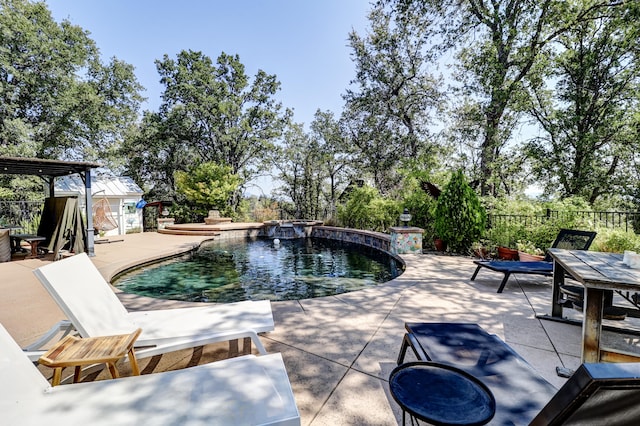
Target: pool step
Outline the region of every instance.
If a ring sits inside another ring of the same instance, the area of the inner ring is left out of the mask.
[[[220,235],[220,231],[214,230],[206,230],[198,229],[200,230],[192,229],[186,229],[182,228],[175,229],[171,227],[168,227],[164,229],[159,229],[157,232],[161,234],[180,235],[189,235],[212,236],[216,236]]]

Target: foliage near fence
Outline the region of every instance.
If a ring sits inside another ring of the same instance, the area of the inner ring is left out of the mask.
[[[467,182],[461,169],[454,174],[437,199],[435,214],[434,227],[438,237],[444,240],[453,252],[464,253],[470,248],[473,242],[478,240],[485,228],[486,216],[485,211],[476,194]]]
[[[496,214],[489,214],[487,228],[485,235],[485,241],[487,246],[504,246],[514,248],[518,240],[530,241],[538,248],[547,248],[551,245],[561,228],[589,230],[594,230],[598,232],[598,236],[592,248],[599,251],[620,252],[627,250],[640,250],[640,238],[637,234],[638,224],[640,220],[640,213],[632,212],[591,211],[575,210],[562,211],[547,209],[544,215]]]
[[[4,201],[0,200],[0,225],[7,226],[14,226],[19,227],[18,232],[21,233],[36,234],[39,226],[43,205],[43,201]]]

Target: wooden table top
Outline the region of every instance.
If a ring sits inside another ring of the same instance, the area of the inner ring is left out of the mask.
[[[622,254],[575,250],[549,249],[550,256],[575,279],[588,288],[593,288],[623,290],[640,291],[640,269],[633,269],[622,263],[623,258]]]
[[[74,336],[68,336],[57,343],[39,359],[39,363],[51,367],[62,367],[112,362],[114,362],[125,356],[132,347],[140,333],[142,329],[138,329],[130,334],[107,336],[85,338],[81,338]]]

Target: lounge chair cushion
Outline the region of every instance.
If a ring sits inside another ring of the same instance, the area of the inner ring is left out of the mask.
[[[4,230],[0,230],[0,262],[7,262],[11,260],[11,245],[9,233],[8,229]]]
[[[208,363],[185,369],[123,378],[51,387],[43,375],[29,360],[0,323],[0,409],[2,425],[38,426],[43,424],[56,425],[176,425],[202,426],[207,425],[261,425],[300,426],[300,417],[281,355],[273,354],[256,357],[252,355]]]
[[[405,323],[406,332],[398,359],[398,364],[403,363],[405,354],[408,347],[413,349],[417,358],[422,361],[426,360],[455,366],[480,379],[491,391],[496,399],[496,412],[491,424],[500,425],[526,425],[540,411],[556,392],[555,387],[548,382],[505,342],[496,336],[488,333],[477,324],[457,323]]]

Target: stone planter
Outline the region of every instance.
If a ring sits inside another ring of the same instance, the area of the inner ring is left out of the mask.
[[[519,251],[518,256],[520,261],[529,262],[542,261],[544,260],[544,256],[538,255],[534,255],[527,253]]]
[[[423,229],[415,227],[391,227],[390,230],[391,254],[422,253],[422,235],[424,231]]]
[[[500,259],[507,260],[517,260],[518,256],[518,252],[517,250],[506,247],[498,247],[498,256]]]

